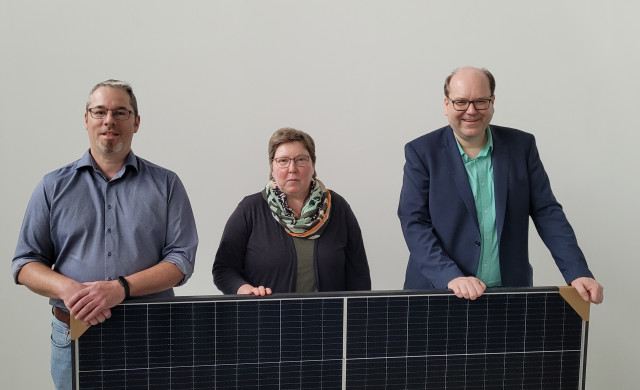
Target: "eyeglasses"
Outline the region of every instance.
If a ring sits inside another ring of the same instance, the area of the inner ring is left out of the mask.
[[[449,99],[453,106],[456,111],[466,111],[469,107],[471,103],[476,110],[485,110],[489,108],[491,102],[491,98],[481,98],[483,99],[470,100],[472,101],[466,100],[451,100]]]
[[[117,109],[95,108],[86,109],[90,114],[92,118],[97,119],[102,119],[106,117],[109,111],[111,111],[113,116],[116,120],[125,120],[129,119],[130,115],[133,111],[121,108]]]
[[[306,155],[301,155],[303,156],[298,156],[294,158],[284,157],[278,157],[273,159],[279,168],[285,168],[289,167],[290,161],[294,161],[295,166],[300,167],[307,166],[310,160],[310,156]]]

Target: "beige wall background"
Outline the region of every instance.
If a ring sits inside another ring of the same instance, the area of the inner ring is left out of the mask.
[[[187,285],[176,290],[179,295],[218,294],[209,274],[224,224],[242,196],[259,191],[268,178],[267,141],[274,129],[289,125],[309,132],[316,139],[318,177],[349,201],[361,225],[371,266],[374,290],[401,289],[408,255],[396,214],[404,162],[403,144],[444,124],[442,82],[451,69],[464,65],[487,66],[497,78],[495,123],[534,132],[556,195],[565,208],[594,273],[605,286],[605,303],[592,309],[586,382],[588,389],[631,389],[638,384],[637,279],[640,268],[637,255],[640,186],[634,159],[639,137],[637,124],[640,57],[638,47],[640,3],[633,1],[447,1],[197,1],[25,2],[9,0],[0,3],[0,163],[2,175],[0,238],[5,270],[1,287],[3,319],[0,387],[16,389],[52,389],[49,373],[50,312],[47,300],[12,282],[10,267],[23,214],[33,188],[43,175],[80,157],[89,145],[83,125],[84,104],[89,90],[97,81],[115,77],[132,83],[138,96],[142,121],[132,147],[138,155],[178,172],[189,192],[201,237],[195,274]],[[530,256],[534,265],[536,285],[561,285],[564,281],[532,225]]]

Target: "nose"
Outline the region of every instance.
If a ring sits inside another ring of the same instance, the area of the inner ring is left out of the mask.
[[[477,112],[476,108],[474,103],[470,103],[466,111],[465,112],[472,114]]]
[[[115,118],[112,110],[107,110],[107,113],[103,119],[104,122],[107,123],[115,123]]]
[[[289,172],[296,172],[297,170],[297,165],[295,163],[294,159],[292,159],[289,161],[289,165],[288,168]]]

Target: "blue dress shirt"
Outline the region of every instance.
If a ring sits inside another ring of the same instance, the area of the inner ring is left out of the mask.
[[[109,280],[132,274],[151,267],[163,261],[175,264],[185,276],[179,284],[184,284],[193,272],[198,241],[194,217],[185,188],[176,174],[129,153],[121,170],[110,181],[105,178],[88,150],[81,159],[46,175],[33,192],[24,217],[12,266],[15,283],[22,267],[29,262],[39,262],[54,270],[79,282]],[[147,296],[159,297],[174,296],[173,289]],[[63,301],[50,299],[52,305],[64,307]]]

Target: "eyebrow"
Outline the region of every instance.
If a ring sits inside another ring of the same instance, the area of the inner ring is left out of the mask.
[[[463,98],[459,99],[451,98],[448,100],[455,101],[468,101],[485,100],[491,100],[492,97],[480,97],[482,98],[469,99]]]
[[[275,156],[274,159],[281,158],[288,158],[293,159],[299,157],[310,157],[310,155],[304,154],[300,154],[294,157],[284,156]]]
[[[110,110],[115,110],[122,109],[129,110],[133,111],[132,110],[125,106],[121,106],[117,107]],[[103,105],[98,105],[96,106],[90,108],[107,108]]]

